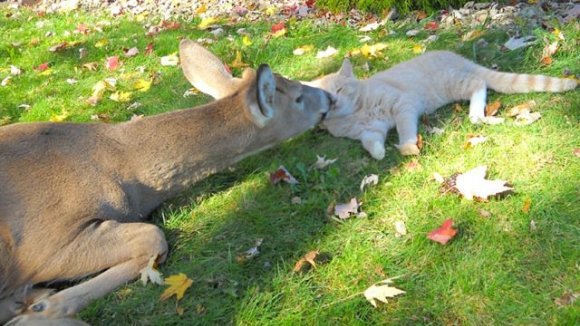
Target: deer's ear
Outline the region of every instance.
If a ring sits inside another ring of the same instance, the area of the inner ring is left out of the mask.
[[[338,75],[345,77],[352,77],[354,76],[353,69],[352,65],[348,59],[344,59],[344,60],[340,69],[338,72]]]
[[[191,84],[202,92],[211,96],[215,99],[219,99],[234,92],[237,88],[239,79],[234,77],[228,72],[220,59],[208,50],[199,44],[188,39],[184,39],[180,42],[179,49],[180,62],[182,70],[185,76]]]
[[[249,103],[249,109],[250,117],[258,127],[264,127],[270,119],[274,116],[276,91],[276,79],[268,65],[262,64],[258,69],[256,77],[256,90],[257,92],[256,101],[252,100]]]

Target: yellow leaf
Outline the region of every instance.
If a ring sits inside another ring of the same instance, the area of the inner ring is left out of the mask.
[[[415,44],[412,49],[413,53],[418,54],[420,54],[424,52],[425,50],[425,46],[421,44]]]
[[[201,14],[206,12],[207,10],[207,6],[208,5],[204,4],[202,5],[196,10],[196,14],[200,15]]]
[[[193,281],[187,277],[183,272],[179,274],[170,276],[165,279],[165,284],[169,285],[161,295],[160,300],[165,300],[169,298],[174,295],[175,295],[178,301],[183,298],[185,291],[192,285]]]
[[[143,92],[145,92],[149,90],[151,86],[152,82],[151,80],[139,79],[133,84],[133,88],[136,90]]]
[[[313,50],[314,48],[314,46],[312,45],[304,45],[299,47],[294,50],[293,49],[293,54],[296,55],[302,55]]]
[[[111,94],[110,99],[116,102],[127,102],[131,100],[131,92],[120,92],[118,91]]]
[[[272,6],[268,7],[265,11],[266,14],[270,16],[274,15],[275,14],[277,10],[276,8],[277,7]]]
[[[52,114],[50,118],[49,117],[49,121],[54,122],[62,122],[68,118],[69,116],[69,114],[67,110],[64,110],[60,113],[62,114]]]
[[[105,46],[110,42],[106,39],[102,39],[100,40],[95,43],[95,47],[98,48],[100,48]]]
[[[522,211],[526,214],[528,214],[530,210],[531,204],[531,200],[529,197],[525,199],[524,204],[522,208]]]
[[[248,46],[252,44],[252,42],[250,38],[246,35],[245,35],[242,40],[242,42],[244,46]]]
[[[565,40],[564,34],[557,28],[551,33],[558,39],[561,40]]]
[[[483,35],[483,31],[479,30],[473,30],[463,35],[462,38],[463,41],[470,41],[475,39],[478,38]]]
[[[53,72],[54,71],[50,68],[47,69],[39,73],[39,75],[43,76],[47,76],[52,74]]]
[[[272,32],[272,37],[275,38],[281,37],[281,36],[285,35],[286,31],[287,31],[286,28],[283,28],[279,30],[273,33]]]
[[[198,28],[202,29],[206,29],[207,28],[211,25],[215,23],[218,20],[214,17],[206,17],[208,18],[203,18],[201,22],[199,23]]]
[[[149,16],[149,12],[147,11],[143,11],[145,12],[140,13],[135,16],[135,21],[139,22],[143,22]]]
[[[231,62],[230,67],[235,68],[243,68],[248,66],[248,64],[243,62],[242,60],[242,56],[240,51],[237,51],[236,53],[236,57],[232,63]]]

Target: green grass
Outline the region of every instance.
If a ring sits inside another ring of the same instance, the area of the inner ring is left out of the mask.
[[[162,287],[132,282],[86,308],[78,317],[94,325],[163,325],[190,324],[284,325],[463,324],[570,325],[578,321],[578,304],[559,308],[553,301],[569,291],[579,292],[578,263],[580,161],[572,152],[580,146],[580,94],[573,91],[561,94],[489,95],[489,101],[500,100],[505,108],[534,99],[543,118],[530,126],[516,127],[510,122],[496,126],[474,126],[466,119],[467,111],[456,113],[449,105],[428,119],[433,125],[445,128],[444,135],[428,135],[421,126],[425,144],[421,157],[404,158],[391,146],[398,141],[394,132],[389,135],[387,158],[374,162],[356,141],[333,138],[322,130],[314,130],[264,153],[249,158],[229,170],[206,179],[153,213],[153,222],[165,229],[171,249],[168,261],[159,268],[166,276],[183,272],[193,279],[193,285],[179,303],[185,314],[177,315],[175,300],[159,301]],[[182,28],[146,38],[144,25],[123,17],[99,33],[64,35],[81,23],[92,26],[107,17],[78,13],[40,17],[24,10],[12,17],[6,9],[0,9],[0,80],[8,75],[10,64],[25,70],[6,87],[0,87],[0,120],[6,123],[44,121],[67,110],[69,121],[88,122],[94,114],[106,115],[111,121],[126,121],[134,114],[152,114],[189,107],[210,101],[208,96],[182,97],[189,86],[178,67],[161,67],[159,57],[176,52],[179,38],[211,37],[192,23],[183,23]],[[336,24],[316,26],[309,21],[290,22],[286,36],[265,41],[270,29],[269,23],[241,24],[223,27],[233,42],[222,36],[209,48],[228,63],[234,59],[236,50],[242,51],[244,61],[254,67],[265,61],[282,74],[299,79],[310,79],[339,69],[342,55],[360,46],[357,31]],[[501,70],[561,76],[565,68],[579,74],[578,25],[559,26],[566,37],[550,66],[539,65],[544,41],[526,49],[508,52],[498,49],[509,36],[499,29],[489,28],[482,37],[490,44],[487,48],[460,39],[465,30],[439,31],[440,38],[426,49],[450,49],[487,66],[497,64]],[[442,195],[432,177],[434,171],[446,176],[487,164],[490,177],[508,180],[515,186],[515,194],[485,203],[467,201],[455,195]],[[417,26],[390,24],[393,35],[380,31],[370,33],[374,42],[387,42],[384,58],[353,58],[357,75],[364,77],[415,56],[412,46],[429,35],[424,31],[415,38],[407,38],[404,32]],[[147,92],[134,92],[132,102],[118,103],[105,97],[97,106],[85,104],[94,84],[107,77],[117,77],[119,90],[132,91],[132,80],[158,73],[160,81]],[[360,293],[373,283],[392,276],[401,276],[394,285],[408,292],[375,310]],[[337,223],[326,216],[328,204],[346,201],[357,196],[369,217]],[[427,240],[426,234],[448,217],[455,219],[460,234],[445,247]],[[295,262],[308,251],[319,249],[332,259],[307,273],[292,273]],[[301,183],[295,186],[270,186],[267,173],[284,164]],[[240,265],[234,257],[253,246],[257,238],[264,238],[259,257]],[[120,55],[124,70],[109,72],[102,67],[106,56]],[[470,150],[463,147],[468,134],[483,133],[489,141]],[[380,175],[380,184],[359,192],[360,179],[371,172]],[[325,170],[311,169],[317,154],[339,159]],[[329,46],[340,49],[340,56],[316,61],[315,51]],[[79,41],[83,44],[52,54],[47,48],[62,41]],[[404,220],[410,233],[401,239],[394,236],[394,221]],[[292,56],[292,49],[310,43],[317,49],[302,57]],[[32,69],[45,61],[50,63],[54,74],[43,77]],[[244,26],[254,43],[245,47],[236,31]],[[122,49],[137,46],[141,52],[138,56],[124,59]],[[155,44],[154,56],[141,55],[149,41]],[[540,29],[532,31],[541,39],[553,39],[554,35]],[[124,73],[133,72],[142,65],[146,72],[121,80]],[[83,63],[99,62],[98,71],[85,71]],[[422,167],[411,172],[405,165],[415,159]],[[86,47],[90,54],[82,60],[78,58],[78,48]],[[109,45],[96,49],[95,42],[107,38]],[[532,207],[527,214],[521,209],[528,198]],[[130,112],[127,107],[137,100],[142,106]],[[480,217],[481,208],[492,213],[490,218]],[[290,203],[293,196],[302,198],[300,206]],[[67,77],[79,80],[74,86],[66,83]],[[371,71],[361,69],[367,60]],[[53,31],[55,36],[45,37],[46,31]],[[22,104],[30,105],[29,109],[17,108]],[[529,228],[533,219],[538,229]]]

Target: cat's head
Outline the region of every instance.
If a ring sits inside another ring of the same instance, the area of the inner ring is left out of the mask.
[[[311,86],[320,88],[334,95],[337,99],[336,108],[332,113],[328,115],[327,119],[352,114],[356,108],[356,101],[359,96],[359,82],[354,74],[352,65],[348,59],[345,59],[339,71],[330,74],[309,82],[302,82],[305,84]]]

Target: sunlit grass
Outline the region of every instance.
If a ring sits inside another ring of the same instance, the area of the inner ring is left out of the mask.
[[[573,324],[579,306],[557,307],[553,301],[568,291],[578,292],[579,162],[573,151],[580,146],[578,127],[580,96],[574,91],[562,94],[490,95],[490,101],[500,100],[505,108],[534,99],[543,118],[531,126],[517,127],[510,122],[497,126],[475,126],[468,123],[465,102],[461,113],[446,106],[428,120],[445,131],[443,135],[429,135],[421,128],[426,144],[419,158],[402,158],[392,146],[397,140],[393,132],[387,140],[387,158],[374,162],[356,141],[334,138],[321,130],[314,130],[264,153],[248,158],[230,170],[206,179],[153,214],[153,221],[165,229],[171,248],[168,262],[159,269],[166,275],[184,272],[195,282],[178,305],[186,312],[178,316],[175,301],[158,301],[163,288],[131,283],[87,308],[79,317],[94,325],[255,324],[470,324]],[[143,24],[124,18],[87,35],[71,33],[80,22],[92,26],[108,18],[80,13],[39,17],[25,10],[18,18],[8,17],[6,9],[0,9],[0,78],[8,76],[10,64],[25,70],[6,87],[0,87],[0,120],[10,123],[49,120],[53,115],[68,111],[67,121],[88,122],[97,113],[113,122],[128,120],[134,114],[151,114],[189,107],[209,101],[208,96],[182,97],[189,86],[178,67],[162,67],[159,57],[177,52],[179,38],[211,37],[188,22],[182,28],[147,38]],[[269,23],[225,27],[233,42],[222,36],[209,48],[229,64],[241,50],[244,61],[254,68],[265,61],[276,71],[295,79],[311,79],[339,68],[342,56],[362,45],[355,30],[334,24],[313,27],[310,21],[292,22],[285,36],[269,40]],[[482,36],[489,44],[488,48],[461,41],[461,32],[443,30],[438,40],[427,45],[427,49],[451,49],[487,66],[496,64],[503,70],[561,76],[565,68],[578,75],[577,26],[560,26],[566,37],[551,66],[539,65],[543,43],[509,53],[498,49],[509,35],[493,28]],[[510,180],[516,193],[487,203],[470,202],[453,195],[442,195],[432,177],[434,171],[446,176],[478,166],[487,164],[491,178]],[[429,36],[424,31],[414,39],[404,35],[412,26],[389,25],[397,33],[372,32],[373,42],[386,42],[383,58],[352,57],[357,75],[364,77],[415,56],[412,46]],[[408,292],[376,310],[359,294],[376,281],[399,275],[396,286]],[[109,77],[117,78],[119,89],[133,92],[132,102],[118,103],[105,97],[96,107],[86,103],[95,83]],[[326,209],[333,202],[347,202],[352,196],[361,200],[368,217],[339,223],[327,218]],[[306,252],[318,249],[331,255],[331,261],[303,275],[291,272],[295,262]],[[456,221],[460,233],[449,245],[439,246],[424,236],[450,216]],[[270,186],[266,173],[284,164],[301,183],[295,186]],[[147,78],[155,73],[157,82],[146,92],[136,92],[121,75],[136,72]],[[253,246],[257,238],[264,238],[259,257],[240,265],[234,257]],[[490,140],[474,148],[463,148],[468,134],[485,134]],[[120,71],[105,71],[104,58],[117,54],[124,63]],[[359,191],[360,180],[371,172],[380,175],[379,185]],[[325,170],[312,169],[317,154],[339,159]],[[48,48],[66,40],[83,42],[63,52],[51,53]],[[340,55],[322,60],[315,59],[316,51],[335,46]],[[393,222],[404,220],[410,233],[405,237],[395,238]],[[316,49],[300,57],[291,55],[294,48],[311,43]],[[235,30],[245,26],[253,43],[246,47]],[[48,61],[54,73],[42,77],[34,68]],[[142,52],[134,58],[123,58],[123,49],[135,46]],[[155,54],[145,57],[142,50],[153,41]],[[87,71],[81,65],[97,61],[98,71]],[[410,171],[405,165],[415,159],[421,167]],[[537,29],[536,35],[550,39],[551,33]],[[78,48],[87,48],[88,56],[80,60]],[[526,200],[532,202],[529,213],[521,211]],[[136,100],[142,105],[134,110],[126,109]],[[97,49],[96,42],[107,39],[108,45]],[[302,198],[302,205],[291,204],[294,196]],[[489,218],[481,217],[481,208],[491,213]],[[66,78],[76,78],[77,84],[67,84]],[[368,60],[369,72],[362,68]]]

